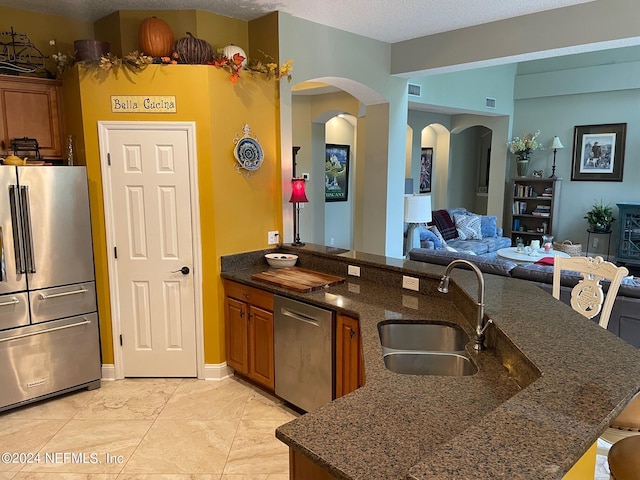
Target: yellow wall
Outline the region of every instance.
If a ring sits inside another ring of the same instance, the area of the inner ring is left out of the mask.
[[[267,230],[281,229],[279,159],[276,138],[278,113],[277,83],[244,75],[235,86],[228,79],[228,73],[210,66],[152,65],[129,80],[121,71],[118,76],[75,68],[70,74],[76,79],[68,80],[69,90],[75,82],[78,87],[81,101],[80,110],[68,114],[73,125],[82,125],[84,137],[84,151],[89,178],[102,344],[103,363],[113,363],[107,268],[107,255],[97,125],[100,120],[139,121],[195,121],[200,195],[204,325],[205,343],[205,364],[216,364],[224,361],[223,297],[220,276],[220,255],[265,248]],[[120,95],[176,95],[177,114],[111,113],[110,96],[116,93]],[[236,172],[233,151],[235,134],[240,134],[246,122],[263,146],[265,157],[263,165],[250,179]]]

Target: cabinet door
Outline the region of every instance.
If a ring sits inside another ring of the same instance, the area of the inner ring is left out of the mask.
[[[273,330],[274,324],[273,317],[273,313],[255,306],[249,306],[249,324],[248,328],[249,334],[249,377],[273,391],[275,387],[274,376],[274,335]]]
[[[359,320],[338,314],[337,316],[336,329],[336,398],[344,395],[359,388],[362,384],[362,376],[361,347],[359,324]]]
[[[62,136],[63,126],[61,83],[58,81],[32,78],[10,79],[0,78],[0,140],[4,144],[3,149],[9,152],[11,139],[26,137],[37,139],[41,155],[45,157],[61,157],[63,148]]]
[[[247,325],[246,321],[247,311],[247,304],[226,296],[225,303],[225,340],[227,365],[240,373],[244,374],[248,374],[248,356],[247,333]]]

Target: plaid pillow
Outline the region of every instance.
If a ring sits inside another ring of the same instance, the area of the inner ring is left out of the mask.
[[[457,238],[458,234],[456,227],[447,210],[441,209],[443,210],[437,210],[432,212],[432,222],[429,223],[429,225],[435,225],[438,229],[445,241]]]

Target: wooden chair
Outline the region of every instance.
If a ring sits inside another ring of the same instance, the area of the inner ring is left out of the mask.
[[[629,273],[627,267],[619,267],[599,256],[595,257],[577,257],[563,258],[555,255],[554,262],[553,287],[552,294],[556,299],[560,299],[560,279],[562,270],[576,271],[582,274],[583,278],[571,291],[571,307],[578,312],[590,319],[600,314],[599,325],[606,329],[621,281]],[[640,434],[640,395],[636,395],[619,416],[615,418],[608,429],[602,434],[601,439],[613,444],[626,437]],[[600,284],[605,279],[610,282],[606,297]]]
[[[554,259],[553,285],[552,294],[556,299],[560,299],[561,275],[562,270],[576,271],[582,274],[583,278],[571,291],[571,307],[584,316],[591,319],[600,314],[599,325],[606,329],[621,281],[629,273],[627,267],[619,267],[599,256],[595,257],[574,257],[564,258],[556,255]],[[610,283],[606,297],[600,284],[603,279],[607,279]]]

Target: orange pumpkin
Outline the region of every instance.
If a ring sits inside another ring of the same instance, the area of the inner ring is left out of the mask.
[[[141,23],[139,29],[139,46],[141,51],[146,54],[155,57],[167,56],[171,53],[174,40],[174,36],[170,26],[164,21],[156,17],[147,17]]]

